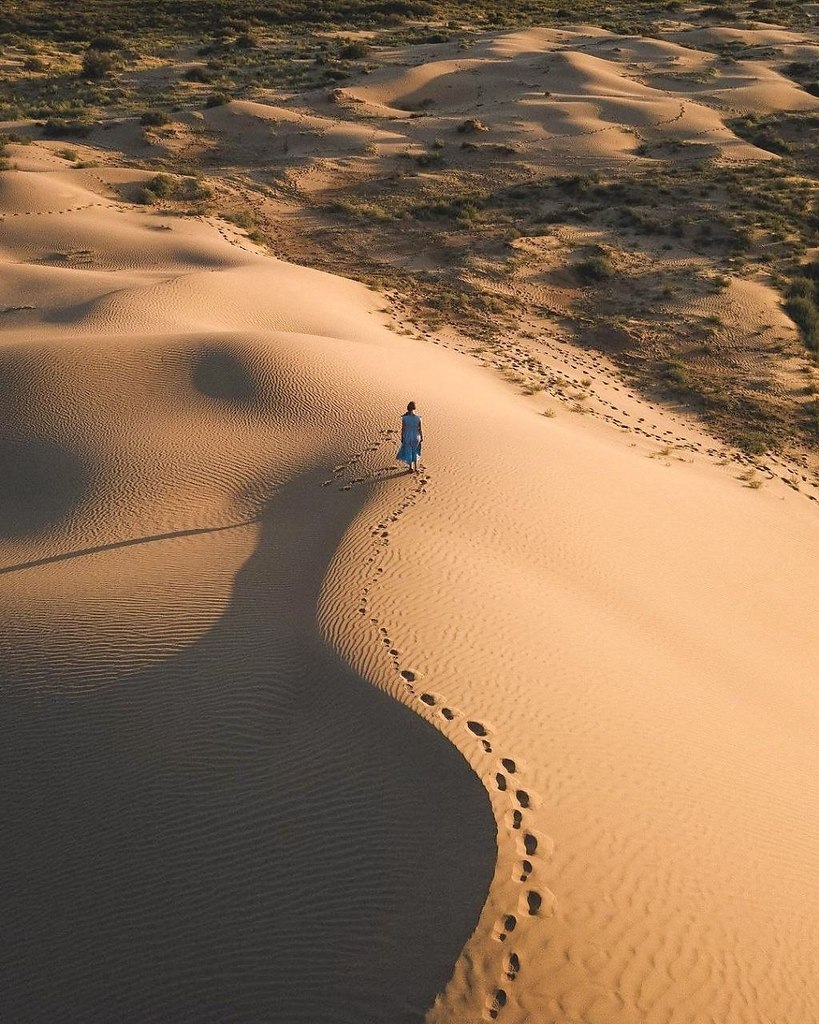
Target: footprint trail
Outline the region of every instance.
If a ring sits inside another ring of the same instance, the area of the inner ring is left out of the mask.
[[[332,469],[332,474],[320,486],[347,491],[360,484],[389,480],[402,481],[408,485],[392,507],[370,529],[371,547],[365,558],[369,568],[356,602],[358,617],[366,623],[368,643],[376,643],[390,663],[413,710],[443,732],[446,723],[462,722],[464,746],[460,748],[488,790],[498,824],[498,846],[509,844],[513,849],[514,882],[518,888],[516,902],[496,923],[491,935],[498,944],[496,984],[488,986],[483,1003],[485,1021],[499,1020],[510,1003],[514,984],[523,970],[521,953],[513,947],[523,928],[536,926],[533,919],[553,913],[554,897],[546,887],[542,891],[530,884],[538,869],[538,838],[528,827],[525,815],[537,801],[535,795],[521,786],[518,762],[508,755],[497,757],[493,744],[499,745],[488,725],[447,701],[437,679],[435,689],[418,686],[420,672],[404,664],[400,644],[379,611],[379,591],[388,577],[387,567],[383,564],[385,551],[393,542],[393,526],[424,500],[431,483],[431,475],[425,468],[411,478],[390,464],[366,472],[359,469],[364,458],[395,447],[397,431],[383,430],[377,439]]]

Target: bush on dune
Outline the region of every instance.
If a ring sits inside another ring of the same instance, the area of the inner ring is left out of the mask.
[[[819,260],[800,268],[800,273],[792,279],[789,285],[785,305],[785,310],[798,327],[806,345],[814,354],[819,354]]]

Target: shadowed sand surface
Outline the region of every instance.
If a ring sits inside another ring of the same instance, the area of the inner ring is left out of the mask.
[[[315,494],[316,481],[308,479],[283,491],[264,508],[257,547],[238,574],[228,606],[215,626],[181,654],[119,683],[75,696],[6,691],[3,713],[3,958],[4,1019],[12,1021],[226,1021],[416,1022],[446,982],[484,899],[495,860],[494,822],[483,788],[456,750],[408,710],[352,673],[322,642],[309,611],[321,580],[316,550],[333,552],[341,526],[330,517],[303,518],[304,498]]]

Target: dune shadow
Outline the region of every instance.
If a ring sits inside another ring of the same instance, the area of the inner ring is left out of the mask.
[[[0,764],[3,780],[0,873],[5,905],[0,927],[0,986],[9,1020],[186,1024],[406,1024],[420,1021],[445,982],[482,909],[496,860],[495,823],[485,790],[453,746],[412,712],[357,676],[321,641],[314,615],[324,567],[341,539],[345,525],[318,513],[321,490],[312,478],[285,488],[264,512],[258,548],[237,576],[231,601],[218,623],[199,641],[177,655],[121,682],[74,698],[23,692],[6,678]],[[363,491],[348,498],[353,510],[366,497]]]
[[[31,535],[60,525],[90,494],[90,474],[87,466],[79,456],[68,448],[53,441],[27,438],[18,440],[0,440],[0,537],[17,538]]]
[[[253,401],[259,395],[259,384],[248,367],[235,353],[226,347],[207,346],[198,356],[192,370],[192,379],[194,386],[202,395],[224,402],[243,404]]]

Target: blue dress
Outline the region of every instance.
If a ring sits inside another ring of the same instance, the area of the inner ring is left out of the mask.
[[[402,416],[402,443],[396,455],[397,460],[410,464],[417,462],[421,454],[421,440],[420,436],[421,418],[415,414],[407,413]]]

